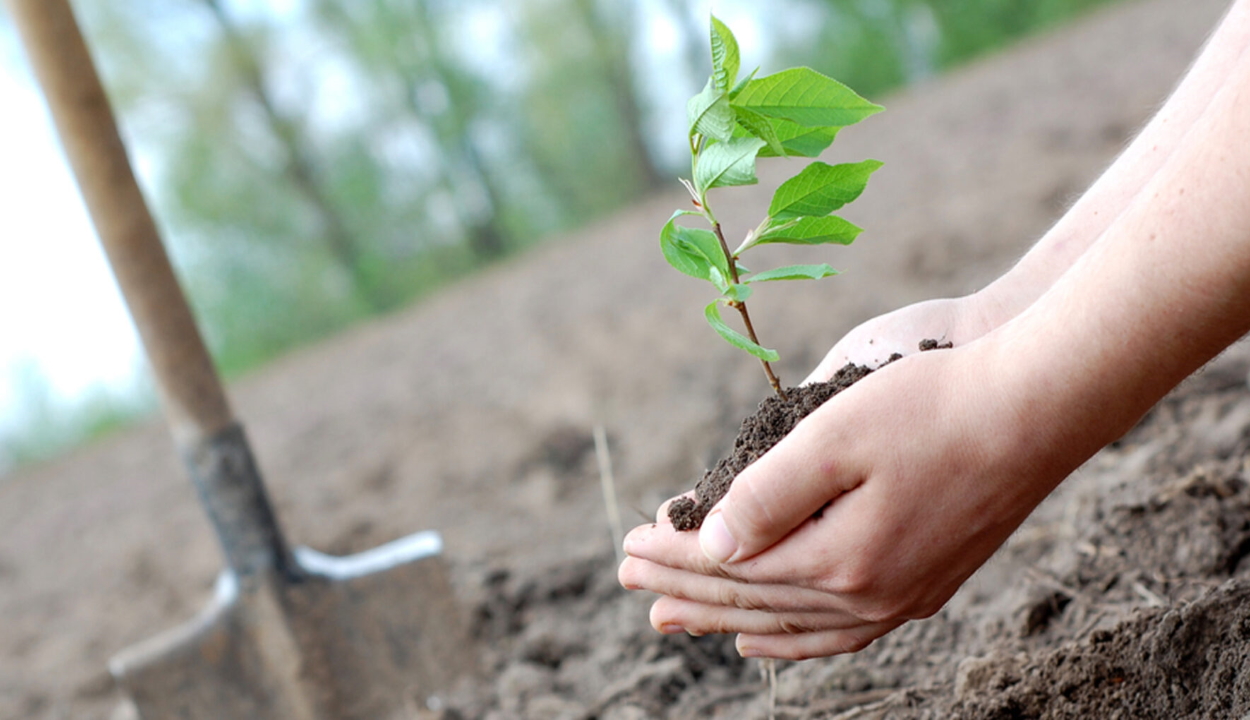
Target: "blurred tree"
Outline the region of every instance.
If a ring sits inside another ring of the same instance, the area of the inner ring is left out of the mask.
[[[352,3],[318,0],[314,6],[327,32],[341,35],[351,56],[374,81],[395,89],[410,120],[422,124],[438,142],[424,161],[436,168],[438,192],[452,204],[455,216],[473,253],[482,261],[494,260],[506,253],[508,231],[502,225],[503,190],[487,165],[473,135],[474,124],[490,109],[484,99],[491,92],[484,82],[467,72],[455,62],[454,48],[448,46],[448,34],[439,30],[445,20],[428,0],[368,0]]]
[[[625,145],[625,151],[633,161],[635,173],[643,191],[657,187],[668,178],[655,166],[644,134],[649,123],[640,100],[639,85],[634,75],[631,53],[634,40],[639,37],[636,7],[629,3],[601,2],[594,0],[572,0],[569,7],[590,38],[594,52],[590,56],[610,94]]]
[[[709,31],[706,20],[697,16],[688,0],[665,0],[665,9],[677,30],[686,72],[693,78],[705,77],[712,71],[708,45]]]
[[[953,2],[934,0],[930,4],[938,20],[942,36],[940,60],[942,67],[948,67],[988,51],[1004,47],[1013,40],[1028,33],[1051,26],[1078,13],[1114,0],[1027,0],[977,0],[973,2]]]
[[[804,42],[801,49],[784,53],[788,62],[797,62],[800,55],[814,56],[826,71],[860,91],[870,95],[913,82],[981,54],[1006,46],[1017,38],[1053,25],[1089,8],[1115,0],[820,0],[826,15],[813,47]]]
[[[266,129],[283,154],[282,176],[315,219],[317,232],[330,254],[346,274],[355,294],[373,310],[385,309],[387,303],[374,295],[365,274],[363,241],[352,234],[341,214],[326,191],[302,122],[291,113],[283,112],[276,104],[264,76],[261,55],[252,43],[264,41],[264,32],[257,33],[256,40],[246,37],[219,0],[199,0],[208,8],[220,31],[225,50],[226,66],[223,71],[237,77],[236,81],[258,108]]]
[[[628,67],[629,27],[611,26],[587,0],[533,0],[510,8],[517,39],[522,78],[518,88],[510,89],[515,125],[520,128],[528,156],[555,197],[566,222],[576,224],[618,208],[654,186],[659,175],[646,148],[644,134],[649,124],[642,114],[643,105],[632,92],[632,75]],[[614,13],[631,11],[631,4],[619,4]]]

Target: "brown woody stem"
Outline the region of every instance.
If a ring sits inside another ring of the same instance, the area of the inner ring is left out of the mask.
[[[735,285],[740,283],[735,256],[731,253],[724,237],[720,223],[715,221],[713,228],[727,262],[731,280]],[[755,332],[745,303],[735,300],[727,303],[739,311],[749,339],[757,345],[761,345]],[[760,359],[766,376],[772,388],[779,398],[783,400],[788,400],[779,380],[768,361]]]

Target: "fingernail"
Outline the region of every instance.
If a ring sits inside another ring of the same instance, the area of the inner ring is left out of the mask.
[[[627,555],[634,555],[641,550],[645,543],[645,539],[648,535],[647,528],[641,526],[630,531],[624,538],[622,544],[622,548]]]
[[[729,531],[721,512],[714,512],[705,519],[699,534],[699,540],[701,548],[707,557],[714,562],[719,563],[727,562],[738,550],[738,544]]]
[[[684,627],[679,624],[662,624],[659,631],[664,634],[677,634],[686,632]]]
[[[739,647],[737,649],[741,657],[746,658],[762,657],[762,652],[757,649],[749,647]]]

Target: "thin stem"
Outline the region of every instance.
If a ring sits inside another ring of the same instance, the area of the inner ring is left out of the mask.
[[[713,228],[722,250],[726,258],[731,279],[736,286],[740,281],[735,257],[729,250],[719,222],[713,222]],[[739,311],[750,340],[757,345],[761,345],[755,332],[745,302],[734,300],[727,303]],[[762,365],[767,378],[774,392],[783,400],[788,400],[779,380],[768,361],[760,359]]]

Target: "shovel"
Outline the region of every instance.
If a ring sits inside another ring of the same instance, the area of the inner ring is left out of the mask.
[[[226,563],[208,607],[193,621],[121,652],[110,661],[110,669],[144,720],[186,719],[375,720],[413,716],[436,703],[436,693],[473,668],[474,655],[441,558],[441,538],[434,532],[416,534],[351,557],[331,557],[306,548],[290,548],[284,539],[241,426],[236,421],[133,174],[106,97],[67,0],[6,0],[51,110],[61,140],[152,367],[173,437],[222,547]]]

